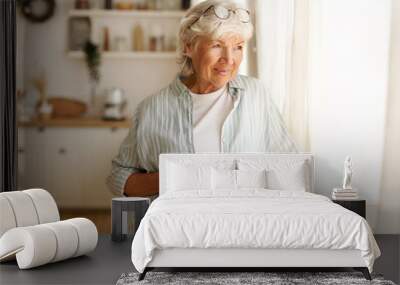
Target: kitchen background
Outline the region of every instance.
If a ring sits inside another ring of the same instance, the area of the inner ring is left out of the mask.
[[[97,224],[100,231],[110,232],[110,203],[112,195],[106,187],[105,180],[110,171],[112,158],[116,155],[120,144],[128,131],[131,115],[140,101],[170,83],[179,70],[176,57],[177,34],[180,20],[188,7],[199,1],[174,0],[68,0],[42,1],[20,1],[17,22],[17,71],[19,142],[19,189],[44,188],[52,193],[63,217],[87,216]],[[249,56],[246,54],[240,73],[250,74]],[[92,45],[84,45],[89,40]],[[243,0],[243,6],[248,4]]]

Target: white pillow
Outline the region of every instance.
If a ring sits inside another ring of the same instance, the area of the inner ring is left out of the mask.
[[[235,190],[236,188],[236,170],[222,169],[218,169],[212,168],[211,174],[212,180],[211,178],[212,184],[212,188],[213,190],[222,189],[226,189]]]
[[[282,169],[273,169],[269,171],[267,175],[268,183],[268,188],[275,190],[285,190],[302,191],[306,191],[308,183],[306,179],[306,167],[305,162],[292,168]]]
[[[264,168],[263,170],[236,170],[237,180],[237,188],[268,188],[267,179],[267,172]]]
[[[311,185],[309,180],[310,172],[309,174],[308,160],[294,160],[286,159],[288,160],[260,159],[238,159],[238,168],[241,170],[261,170],[266,169],[267,173],[267,188],[274,190],[310,191]]]
[[[212,190],[225,189],[236,190],[242,188],[267,188],[267,181],[266,170],[249,170],[251,171],[243,170],[233,170],[217,169],[213,168],[211,173],[212,173]]]
[[[203,166],[188,166],[172,163],[168,163],[168,172],[167,187],[168,191],[181,191],[197,189],[211,189],[211,167]]]

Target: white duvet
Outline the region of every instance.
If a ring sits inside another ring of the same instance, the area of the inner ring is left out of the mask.
[[[141,222],[132,244],[132,261],[136,269],[141,273],[151,260],[155,249],[176,248],[260,248],[343,249],[359,249],[367,267],[372,272],[374,260],[380,255],[380,251],[373,236],[370,228],[366,220],[354,213],[334,203],[324,196],[305,192],[251,189],[237,191],[224,191],[212,192],[190,191],[166,193],[154,201]]]

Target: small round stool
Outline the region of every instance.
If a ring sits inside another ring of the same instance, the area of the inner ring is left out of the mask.
[[[135,218],[134,235],[139,226],[140,222],[144,216],[150,204],[150,198],[136,197],[119,197],[112,199],[112,236],[111,234],[112,241],[122,241],[126,239],[127,234],[128,212],[133,212]]]

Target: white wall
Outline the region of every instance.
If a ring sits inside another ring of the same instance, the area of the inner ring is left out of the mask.
[[[31,79],[44,69],[48,82],[48,92],[50,96],[64,96],[79,99],[87,102],[89,98],[89,82],[87,69],[83,59],[71,59],[66,55],[67,41],[67,14],[74,4],[74,0],[57,0],[55,15],[49,20],[41,24],[35,24],[25,21],[25,37],[24,46],[25,50],[24,65],[25,89],[31,89]],[[128,96],[128,113],[131,114],[139,101],[168,84],[175,76],[178,70],[178,66],[175,59],[103,59],[101,70],[101,80],[99,88],[100,95],[108,88],[114,86],[125,89]]]
[[[374,229],[376,221],[383,154],[386,100],[387,94],[389,39],[390,33],[391,0],[319,0],[312,1],[311,22],[311,48],[310,52],[311,64],[311,78],[310,139],[311,151],[316,155],[316,188],[318,192],[329,196],[333,187],[340,186],[343,175],[343,162],[346,155],[351,155],[354,163],[353,185],[359,189],[362,198],[367,198],[367,218]]]

